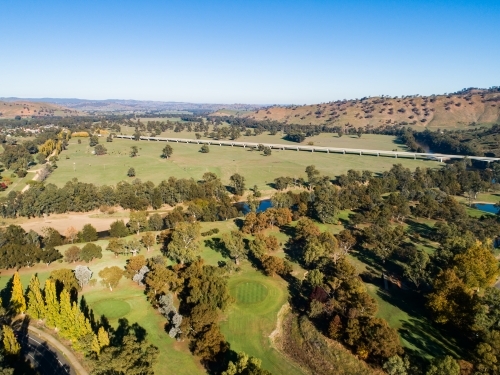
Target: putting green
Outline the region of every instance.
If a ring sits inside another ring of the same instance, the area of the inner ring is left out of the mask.
[[[109,319],[116,319],[124,316],[129,313],[131,309],[130,305],[126,302],[121,300],[113,299],[108,299],[99,301],[92,306],[95,314],[97,316],[105,315]]]
[[[253,281],[242,281],[234,286],[231,291],[236,300],[237,303],[242,304],[253,304],[261,302],[265,300],[268,294],[268,288],[263,284],[259,282]]]

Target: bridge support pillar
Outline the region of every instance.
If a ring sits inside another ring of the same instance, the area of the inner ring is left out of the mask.
[[[311,148],[311,152],[314,152],[314,147],[312,150]]]
[[[418,155],[414,154],[414,160],[416,160],[417,156]]]
[[[359,153],[360,157],[362,154],[361,150]]]
[[[343,150],[343,154],[345,154],[345,150]]]
[[[327,148],[327,153],[329,153],[329,150]]]
[[[439,159],[441,163],[443,162],[443,158],[441,158]]]
[[[395,154],[395,158],[398,158],[398,154]]]
[[[377,153],[377,157],[381,156],[380,155],[380,153]]]

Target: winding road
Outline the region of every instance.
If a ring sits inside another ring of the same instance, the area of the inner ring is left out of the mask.
[[[23,324],[18,324],[15,330],[16,336],[21,346],[25,358],[31,362],[33,368],[37,370],[40,375],[88,375],[88,373],[77,359],[72,352],[56,339],[49,334],[32,326],[27,327]]]

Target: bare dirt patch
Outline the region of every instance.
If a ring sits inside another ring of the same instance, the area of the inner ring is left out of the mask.
[[[111,223],[117,220],[117,217],[109,216],[111,217],[103,217],[98,210],[82,213],[55,214],[45,217],[31,219],[19,225],[26,231],[33,230],[41,234],[44,227],[51,227],[62,233],[69,227],[73,227],[78,231],[82,229],[84,225],[89,224],[95,227],[98,232],[109,230]],[[121,217],[120,219],[127,223],[129,219],[126,217]]]

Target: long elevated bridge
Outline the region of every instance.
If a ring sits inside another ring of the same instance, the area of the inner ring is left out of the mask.
[[[479,156],[469,156],[434,153],[422,153],[403,151],[390,151],[367,149],[361,149],[345,148],[295,144],[277,144],[265,143],[243,142],[229,140],[208,140],[162,137],[155,137],[141,136],[140,140],[169,142],[180,143],[203,144],[212,145],[248,148],[256,148],[260,145],[273,149],[299,151],[345,154],[367,155],[374,156],[385,156],[397,158],[425,159],[443,162],[444,160],[457,159],[462,159],[467,158],[473,160],[478,160],[487,162],[500,161],[500,158]],[[134,139],[134,136],[128,135],[115,135],[114,138]]]

